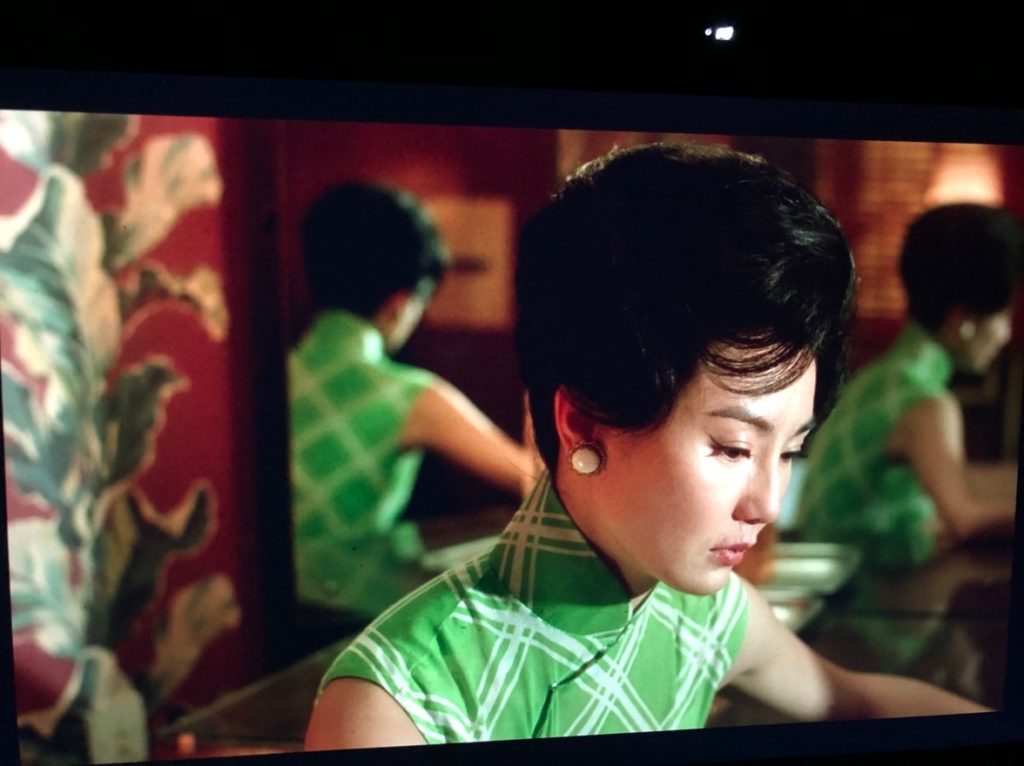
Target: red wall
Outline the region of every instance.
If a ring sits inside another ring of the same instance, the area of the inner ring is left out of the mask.
[[[171,597],[180,589],[214,573],[224,573],[233,584],[242,614],[241,627],[227,631],[209,645],[193,672],[173,696],[170,705],[185,708],[203,704],[261,675],[264,667],[260,556],[260,526],[253,489],[257,460],[250,446],[255,443],[252,404],[254,398],[253,303],[275,297],[252,295],[246,271],[258,267],[254,254],[255,208],[245,181],[251,159],[244,139],[255,131],[254,126],[225,120],[143,116],[135,140],[115,154],[111,165],[89,179],[89,193],[98,210],[123,204],[121,174],[124,156],[135,153],[146,139],[164,133],[196,132],[211,141],[224,185],[220,205],[197,208],[185,214],[166,238],[141,260],[157,261],[173,273],[184,274],[203,264],[220,273],[229,315],[228,337],[223,343],[211,339],[198,320],[181,309],[158,311],[143,321],[124,343],[118,365],[121,369],[157,353],[169,357],[178,373],[189,380],[189,387],[169,399],[165,424],[156,441],[155,460],[137,482],[158,510],[167,510],[180,502],[195,478],[208,481],[216,498],[214,522],[204,549],[174,558],[166,569],[159,592],[147,608],[133,635],[119,648],[119,656],[129,674],[151,663],[153,632]],[[272,146],[263,147],[269,158]]]

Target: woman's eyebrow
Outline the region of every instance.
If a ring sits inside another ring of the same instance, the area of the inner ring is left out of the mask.
[[[775,430],[773,424],[766,419],[754,413],[744,406],[731,406],[712,411],[708,415],[738,420],[751,425],[763,433],[771,433]],[[809,431],[816,425],[813,417],[793,433],[794,437]]]

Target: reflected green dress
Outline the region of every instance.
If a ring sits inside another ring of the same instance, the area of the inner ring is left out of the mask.
[[[632,610],[625,586],[590,546],[562,506],[545,476],[511,521],[493,550],[446,572],[386,611],[338,656],[321,685],[340,677],[360,677],[379,684],[402,706],[429,744],[697,728],[705,724],[714,694],[738,654],[746,631],[748,600],[742,581],[733,573],[722,590],[711,596],[689,595],[659,583],[640,606]]]
[[[812,439],[800,505],[802,537],[809,540],[850,543],[860,547],[869,566],[898,567],[926,562],[934,554],[935,542],[932,527],[937,512],[933,499],[926,493],[909,465],[886,456],[885,445],[894,426],[910,408],[924,399],[945,396],[954,366],[948,353],[920,326],[911,322],[886,353],[853,376],[840,395],[837,406]]]
[[[289,383],[293,536],[299,599],[304,602],[374,616],[428,577],[416,564],[423,548],[415,525],[399,520],[410,498],[422,459],[422,451],[399,450],[397,441],[415,399],[436,379],[432,373],[395,362],[387,356],[382,335],[370,322],[342,310],[322,313],[289,359]]]

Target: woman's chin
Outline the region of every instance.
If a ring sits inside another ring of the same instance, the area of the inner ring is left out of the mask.
[[[670,587],[681,592],[699,596],[707,596],[715,594],[723,588],[727,583],[731,568],[724,568],[719,571],[711,572],[699,578],[678,576],[674,577],[668,577],[662,581]]]

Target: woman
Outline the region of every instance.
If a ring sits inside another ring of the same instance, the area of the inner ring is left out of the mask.
[[[292,502],[298,593],[304,603],[368,619],[429,577],[418,563],[423,548],[415,525],[400,520],[412,492],[424,450],[432,450],[482,478],[519,495],[534,472],[530,453],[503,433],[451,384],[424,370],[395,362],[389,356],[403,345],[417,325],[447,265],[448,254],[431,219],[413,195],[376,185],[349,183],[328,190],[310,207],[303,225],[303,251],[310,292],[319,315],[289,359]]]
[[[760,159],[713,147],[656,145],[617,152],[583,167],[523,231],[518,272],[517,348],[539,449],[548,469],[493,551],[445,574],[388,610],[342,653],[327,674],[307,734],[307,747],[316,749],[674,729],[703,726],[716,690],[730,683],[799,719],[981,710],[976,705],[915,681],[847,672],[817,656],[776,620],[766,601],[731,571],[777,514],[793,458],[816,419],[825,415],[840,373],[854,277],[848,246],[835,220],[790,178]]]
[[[918,218],[908,230],[900,260],[902,278],[908,297],[910,321],[890,349],[881,357],[860,371],[846,386],[831,417],[812,438],[805,485],[801,494],[802,530],[807,539],[849,542],[860,546],[869,565],[899,567],[923,563],[944,547],[973,538],[1011,535],[1015,507],[1011,501],[989,500],[973,495],[967,482],[962,412],[948,385],[954,369],[975,374],[985,373],[1009,339],[1013,296],[1024,246],[1016,220],[1005,210],[970,203],[934,208]]]

